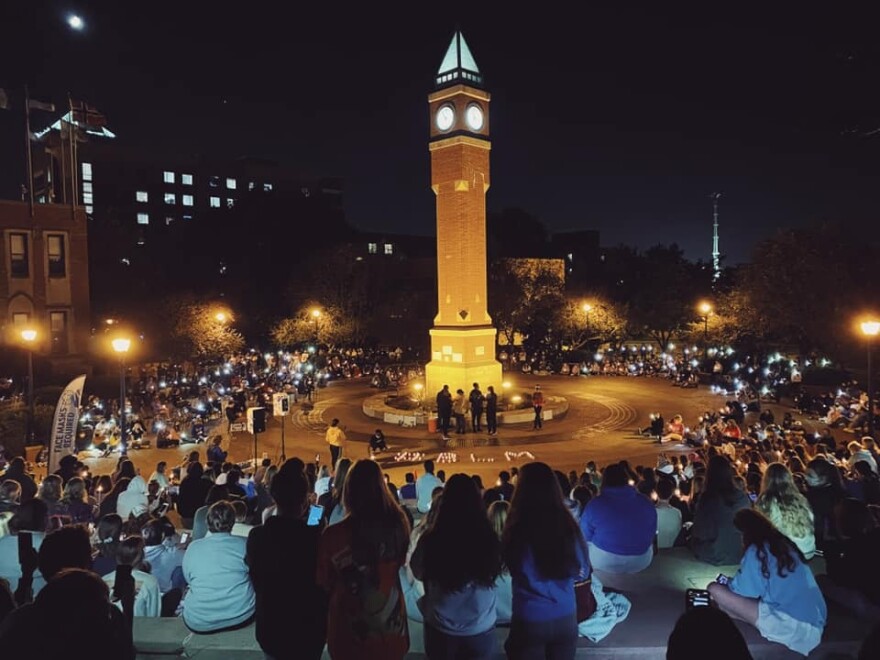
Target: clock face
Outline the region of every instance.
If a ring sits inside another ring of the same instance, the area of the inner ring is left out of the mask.
[[[478,131],[482,129],[484,124],[484,116],[482,108],[477,103],[472,103],[467,108],[465,117],[468,127],[473,131]]]
[[[455,113],[453,107],[450,105],[443,105],[436,111],[435,121],[437,129],[444,132],[449,130],[453,125],[455,117]]]

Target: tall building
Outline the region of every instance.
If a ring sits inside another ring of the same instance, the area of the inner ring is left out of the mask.
[[[495,358],[496,333],[487,309],[486,196],[490,183],[489,170],[489,109],[490,95],[483,87],[482,75],[461,33],[456,31],[435,77],[436,88],[428,97],[430,120],[431,187],[436,197],[437,262],[438,309],[431,332],[431,359],[426,368],[426,386],[431,395],[447,383],[453,391],[458,388],[468,390],[473,382],[500,387],[502,380],[502,366]]]
[[[87,218],[83,209],[78,207],[74,213],[71,206],[36,204],[31,215],[29,204],[15,201],[0,201],[0,230],[2,237],[0,248],[0,322],[2,326],[4,343],[8,346],[22,346],[21,330],[26,329],[37,330],[37,337],[33,349],[37,355],[45,356],[57,374],[68,375],[82,371],[87,362],[86,356],[89,349],[90,317]]]

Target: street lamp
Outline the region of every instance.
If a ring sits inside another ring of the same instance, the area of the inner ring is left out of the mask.
[[[322,314],[320,309],[315,308],[311,310],[311,316],[313,317],[315,325],[315,342],[317,346],[319,339],[319,320]]]
[[[874,410],[873,406],[874,392],[872,374],[872,355],[873,341],[880,332],[880,321],[872,319],[861,322],[860,327],[862,334],[866,337],[867,349],[867,370],[868,392],[868,435],[874,438]]]
[[[128,352],[132,341],[128,338],[120,337],[112,340],[111,344],[113,349],[120,356],[120,400],[119,407],[120,429],[120,452],[122,456],[127,455],[126,439],[125,408],[126,400],[125,367],[125,356]]]
[[[707,338],[708,332],[708,319],[714,310],[712,304],[707,301],[701,301],[698,305],[698,310],[702,317],[704,322],[704,350],[708,342]]]
[[[215,318],[217,322],[221,323],[225,323],[227,320],[227,316],[225,312],[221,311],[220,311],[215,314]]]
[[[418,382],[413,385],[416,395],[417,404],[419,409],[423,408],[422,407],[423,401],[423,395],[424,385],[420,382]]]
[[[36,330],[30,328],[21,330],[21,337],[27,347],[28,361],[28,425],[27,436],[28,442],[33,441],[34,431],[34,392],[33,383],[34,379],[33,372],[33,346],[37,338],[38,334]]]

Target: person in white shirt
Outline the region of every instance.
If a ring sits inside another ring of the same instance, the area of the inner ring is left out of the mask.
[[[117,500],[117,504],[116,513],[121,517],[124,522],[129,520],[129,516],[137,505],[142,505],[144,510],[148,510],[149,504],[147,483],[139,474],[130,481],[126,490],[120,494]]]
[[[680,510],[670,504],[669,500],[674,493],[675,483],[673,479],[661,477],[657,481],[656,491],[658,498],[656,505],[657,517],[657,549],[672,548],[681,531],[682,525],[682,515]]]
[[[331,479],[329,466],[323,465],[320,470],[319,476],[314,485],[314,492],[317,498],[328,492],[330,488],[330,483]]]
[[[430,510],[434,488],[443,487],[443,482],[434,475],[434,462],[431,460],[426,460],[423,466],[426,473],[417,479],[416,484],[417,508],[420,513],[426,513]]]
[[[132,573],[135,583],[134,616],[141,617],[159,617],[161,613],[161,597],[157,578],[142,570],[144,559],[144,542],[141,536],[129,536],[120,542],[117,552],[117,560],[119,565],[128,565],[132,567]],[[122,603],[114,592],[116,573],[114,572],[103,576],[103,580],[110,588],[112,602],[122,610]]]
[[[855,463],[861,460],[867,461],[875,475],[878,473],[878,466],[875,459],[869,450],[864,447],[862,443],[856,440],[854,440],[848,443],[847,448],[851,455],[847,462],[849,469],[853,469]]]

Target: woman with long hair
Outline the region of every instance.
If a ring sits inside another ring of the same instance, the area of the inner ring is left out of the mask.
[[[333,524],[340,521],[346,513],[343,495],[346,478],[352,463],[351,459],[341,458],[337,462],[334,471],[331,489],[319,498],[318,503],[324,507],[323,512],[324,519],[326,524]]]
[[[329,593],[328,648],[332,658],[357,658],[361,660],[391,660],[404,657],[409,647],[407,617],[399,579],[399,570],[405,562],[410,532],[408,520],[386,486],[380,466],[372,460],[357,460],[347,474],[343,490],[344,518],[323,531],[318,554],[317,582]]]
[[[96,530],[97,541],[93,558],[92,570],[99,575],[103,576],[114,571],[117,565],[117,554],[123,531],[123,522],[120,516],[114,512],[103,516],[99,519]]]
[[[803,556],[794,544],[783,534],[760,512],[747,509],[737,512],[733,521],[742,534],[744,552],[736,575],[726,585],[715,581],[707,587],[712,598],[720,608],[732,617],[754,625],[764,638],[784,645],[806,657],[820,642],[827,617],[826,604],[811,570],[806,566]]]
[[[508,569],[502,562],[501,572],[495,582],[496,604],[496,625],[508,625],[512,618],[512,578]],[[505,500],[499,500],[490,505],[487,513],[490,524],[499,541],[503,539],[503,533],[510,510],[510,502]]]
[[[37,497],[45,503],[48,511],[47,528],[47,532],[60,526],[65,523],[69,522],[66,504],[62,501],[63,489],[63,481],[61,477],[55,474],[51,474],[46,476],[40,484]]]
[[[776,462],[769,465],[763,476],[760,494],[755,504],[755,508],[766,516],[775,527],[795,544],[806,559],[811,559],[815,553],[814,517],[808,501],[800,492],[794,482],[792,474],[784,464]]]
[[[99,515],[102,516],[116,512],[119,495],[127,490],[130,480],[127,478],[120,478],[114,482],[112,489],[103,496],[99,509]]]
[[[83,479],[79,477],[74,477],[67,482],[62,500],[66,507],[67,511],[72,523],[94,523],[94,507],[89,503],[87,489]]]
[[[725,456],[715,455],[709,459],[704,489],[700,495],[694,516],[694,523],[691,529],[690,545],[696,557],[701,560],[715,565],[736,563],[741,553],[741,535],[733,523],[734,516],[739,510],[751,508],[751,502],[746,493],[736,487],[734,480],[734,472],[730,462]]]
[[[556,659],[574,658],[577,644],[577,608],[574,581],[588,578],[591,572],[586,544],[579,526],[565,505],[559,483],[550,467],[543,463],[533,461],[521,468],[503,535],[503,559],[511,574],[513,587],[513,609],[510,633],[504,647],[510,659],[544,657]]]
[[[410,561],[413,574],[425,584],[425,596],[419,603],[425,622],[425,648],[428,658],[466,657],[471,658],[491,657],[495,649],[496,600],[494,583],[501,571],[500,542],[493,530],[483,508],[481,494],[471,478],[464,474],[455,474],[448,480],[436,505],[438,510],[432,525],[421,537]]]

